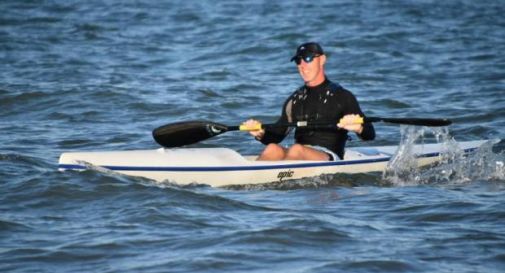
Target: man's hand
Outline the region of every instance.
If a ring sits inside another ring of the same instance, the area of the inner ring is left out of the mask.
[[[253,119],[250,119],[246,121],[240,126],[243,126],[247,128],[261,128],[261,122]],[[255,139],[260,140],[262,139],[265,133],[265,131],[264,129],[260,129],[258,130],[249,130],[249,132],[253,137],[254,135]]]
[[[337,125],[340,128],[357,133],[357,134],[361,134],[363,130],[363,119],[361,116],[354,114],[349,114],[342,117]]]

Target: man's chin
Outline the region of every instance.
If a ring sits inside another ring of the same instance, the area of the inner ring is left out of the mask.
[[[312,79],[303,78],[303,79],[306,84],[311,82],[312,81],[314,80]]]
[[[304,79],[304,83],[307,84],[309,84],[314,81],[314,79],[310,79],[308,80]]]

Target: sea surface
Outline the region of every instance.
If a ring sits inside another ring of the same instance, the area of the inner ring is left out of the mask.
[[[366,144],[354,137],[348,146],[397,145],[413,138],[423,142],[448,142],[484,139],[501,141],[505,134],[505,1],[356,0],[280,1],[229,0],[225,1],[149,1],[1,0],[0,9],[0,272],[505,272],[505,178],[503,141],[483,147],[476,155],[420,170],[397,161],[388,172],[353,175],[329,175],[261,186],[214,188],[200,185],[180,186],[93,170],[58,172],[58,157],[62,152],[143,149],[159,148],[150,135],[153,129],[166,123],[204,119],[234,126],[251,117],[267,122],[275,121],[287,96],[302,84],[294,64],[289,61],[300,42],[319,41],[327,53],[326,75],[353,92],[368,116],[450,118],[454,124],[441,130],[376,123],[377,139]],[[228,147],[245,154],[257,154],[263,147],[246,133],[230,132],[194,145],[198,147]]]

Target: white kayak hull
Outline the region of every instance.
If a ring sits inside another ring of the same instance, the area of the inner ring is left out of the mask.
[[[61,154],[59,161],[59,170],[82,170],[92,168],[96,168],[108,170],[131,176],[143,177],[159,181],[166,181],[182,185],[195,183],[200,184],[205,184],[216,187],[229,185],[256,184],[318,176],[324,174],[381,172],[385,170],[388,162],[397,150],[397,146],[381,146],[377,147],[365,147],[347,148],[344,160],[332,162],[322,161],[256,161],[254,156],[243,156],[233,150],[225,148],[188,148],[126,151],[94,152],[73,152]],[[439,161],[444,148],[441,144],[424,144],[414,146],[414,152],[417,156],[418,166],[425,166]],[[487,141],[458,142],[459,147],[466,152],[471,152]]]

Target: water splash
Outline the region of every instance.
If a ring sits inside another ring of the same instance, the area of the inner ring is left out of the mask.
[[[415,184],[419,184],[420,178],[419,172],[415,155],[413,150],[414,146],[418,139],[423,139],[424,135],[424,129],[419,129],[418,127],[408,126],[401,126],[401,140],[397,150],[393,157],[390,160],[383,174],[383,179],[391,184],[405,186],[403,185]]]
[[[487,142],[472,153],[467,153],[459,147],[458,143],[449,133],[448,128],[435,128],[407,126],[401,126],[401,140],[398,148],[395,154],[389,162],[386,169],[383,174],[383,180],[393,185],[402,186],[443,183],[446,184],[456,184],[467,183],[478,180],[505,180],[504,155],[493,153],[492,148],[499,141],[491,140]],[[428,168],[419,168],[416,160],[416,156],[413,150],[415,144],[423,144],[427,132],[433,134],[435,141],[443,146],[440,155],[440,161],[435,165]]]

